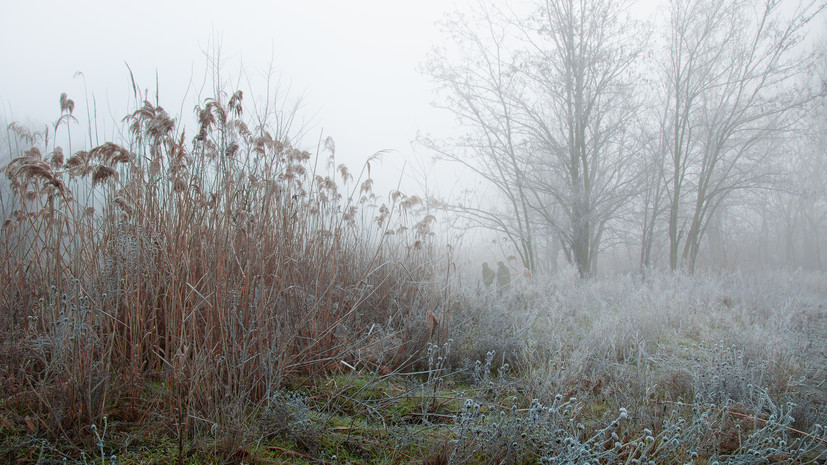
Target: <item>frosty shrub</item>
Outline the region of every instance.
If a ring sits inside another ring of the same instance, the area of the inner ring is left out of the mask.
[[[285,439],[295,443],[304,450],[313,451],[317,449],[321,428],[320,423],[312,418],[310,409],[304,396],[296,392],[285,393],[277,392],[270,396],[260,418],[261,434],[266,437]]]

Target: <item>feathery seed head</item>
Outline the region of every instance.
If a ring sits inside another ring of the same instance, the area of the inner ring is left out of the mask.
[[[117,171],[113,168],[108,166],[102,165],[98,165],[94,170],[92,177],[92,181],[93,187],[111,178],[118,179],[118,175]]]
[[[74,109],[74,101],[68,98],[68,96],[65,92],[60,94],[60,109],[61,113],[67,112],[71,115]]]

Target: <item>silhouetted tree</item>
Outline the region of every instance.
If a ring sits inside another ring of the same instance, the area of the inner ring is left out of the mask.
[[[758,2],[739,0],[670,0],[665,34],[666,54],[662,58],[660,85],[663,109],[662,131],[666,160],[663,177],[668,194],[669,212],[669,264],[673,271],[681,265],[690,271],[694,270],[700,246],[710,222],[725,199],[736,190],[758,187],[771,179],[764,170],[770,157],[776,155],[777,143],[785,132],[793,127],[795,111],[812,98],[812,93],[797,85],[813,62],[799,53],[809,20],[825,6],[812,2],[802,3],[789,10],[779,1]]]
[[[631,194],[635,178],[625,124],[636,108],[631,99],[631,65],[642,48],[643,40],[623,17],[624,3],[612,0],[551,0],[538,3],[530,14],[504,13],[480,3],[480,15],[474,23],[461,16],[452,18],[447,28],[456,50],[438,49],[429,59],[427,71],[437,81],[445,99],[441,105],[453,112],[468,131],[462,139],[425,142],[444,158],[458,162],[476,171],[505,197],[505,215],[502,202],[459,206],[455,209],[483,225],[505,233],[512,240],[526,268],[536,271],[537,230],[549,230],[557,237],[568,260],[576,265],[580,276],[588,276],[595,268],[598,251],[610,220]]]

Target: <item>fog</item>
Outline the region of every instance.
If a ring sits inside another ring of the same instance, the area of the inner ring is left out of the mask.
[[[210,95],[219,56],[223,90],[244,89],[247,108],[255,110],[272,98],[296,117],[287,134],[294,143],[312,151],[328,136],[335,144],[336,160],[357,172],[370,157],[375,190],[381,197],[398,188],[426,199],[439,231],[461,239],[472,271],[483,261],[507,261],[515,272],[546,273],[573,266],[581,276],[652,267],[689,270],[787,267],[823,270],[826,264],[827,194],[825,187],[824,39],[820,37],[823,3],[786,3],[770,16],[772,31],[755,35],[758,46],[750,59],[739,61],[763,11],[755,6],[728,6],[718,13],[725,22],[705,26],[694,11],[671,12],[667,3],[643,2],[608,12],[611,22],[591,21],[594,56],[566,56],[553,29],[564,26],[565,18],[534,13],[527,1],[508,6],[436,1],[399,4],[387,2],[241,2],[230,6],[217,2],[143,2],[138,6],[109,2],[9,3],[0,16],[1,63],[0,102],[5,126],[15,120],[35,130],[60,118],[59,96],[64,92],[75,102],[76,133],[86,134],[85,121],[93,121],[95,135],[76,141],[72,149],[124,136],[122,119],[130,110],[134,83],[152,100],[155,96],[190,138],[196,133],[194,107]],[[573,63],[584,64],[583,79],[606,85],[581,88],[579,96],[557,94],[571,76],[560,70]],[[577,97],[589,102],[590,114],[573,123],[564,114]],[[706,72],[678,77],[682,60],[701,62]],[[691,40],[703,47],[719,48],[721,55],[692,55]],[[670,28],[683,34],[685,48],[670,48]],[[606,5],[598,2],[582,7],[597,19]],[[580,138],[567,139],[567,130],[580,132]],[[786,22],[796,14],[810,22]],[[708,40],[697,31],[712,27]],[[735,74],[722,75],[734,61]]]
[[[380,150],[392,151],[383,161],[388,175],[377,179],[385,192],[396,186],[405,159],[414,156],[411,144],[418,131],[438,132],[453,121],[431,107],[431,84],[416,68],[431,47],[441,41],[435,24],[453,4],[437,0],[400,4],[380,1],[236,2],[231,6],[221,2],[143,2],[138,6],[122,2],[84,1],[71,3],[51,1],[37,3],[13,2],[3,6],[0,16],[0,41],[10,45],[0,52],[4,72],[0,73],[0,102],[7,119],[38,125],[55,121],[59,115],[58,97],[64,92],[77,103],[79,113],[85,114],[86,97],[96,100],[99,124],[110,133],[126,112],[131,95],[130,68],[139,86],[154,96],[157,75],[161,103],[176,118],[192,121],[197,92],[202,92],[207,68],[205,57],[220,49],[227,84],[255,91],[246,100],[264,100],[264,74],[271,72],[289,98],[302,100],[299,122],[306,128],[302,141],[308,146],[317,142],[321,134],[335,139],[338,158],[357,169],[371,155]]]
[[[8,463],[420,463],[425,464],[824,463],[827,452],[827,149],[827,0],[465,0],[461,1],[81,1],[5,2],[0,8],[0,387],[0,448]]]
[[[511,265],[533,272],[558,270],[561,254],[582,278],[607,270],[659,267],[693,272],[697,269],[746,269],[780,265],[823,270],[824,186],[824,153],[825,38],[817,36],[825,4],[818,2],[663,2],[652,16],[636,14],[626,4],[609,2],[545,2],[536,10],[527,12],[483,3],[472,15],[454,15],[446,21],[450,45],[430,53],[426,69],[438,84],[439,104],[464,124],[461,137],[425,138],[424,143],[440,158],[463,166],[484,179],[494,195],[471,192],[446,207],[473,225],[497,232],[512,249]]]

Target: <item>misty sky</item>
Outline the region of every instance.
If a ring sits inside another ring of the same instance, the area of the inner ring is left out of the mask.
[[[5,2],[0,8],[0,108],[7,118],[34,125],[55,121],[59,115],[59,93],[67,92],[85,117],[84,82],[74,73],[83,72],[89,94],[97,100],[98,118],[111,135],[113,121],[122,119],[131,91],[127,62],[141,87],[154,93],[156,70],[159,75],[161,104],[173,115],[191,117],[195,99],[193,91],[184,99],[190,81],[201,85],[205,68],[204,52],[212,40],[220,42],[229,75],[237,75],[240,65],[255,82],[272,61],[293,95],[304,95],[302,116],[311,122],[304,146],[315,144],[322,130],[336,141],[338,161],[347,162],[355,171],[370,154],[387,148],[398,152],[385,157],[383,165],[387,173],[397,173],[402,159],[412,156],[411,142],[418,131],[435,132],[452,125],[451,117],[432,108],[432,85],[417,69],[431,47],[441,39],[435,22],[456,7],[452,1],[430,0],[413,2],[363,1],[180,2],[176,1],[51,1]],[[377,187],[396,185],[389,179]]]
[[[404,161],[408,162],[402,188],[407,194],[425,194],[419,169],[430,167],[430,152],[412,144],[418,131],[442,136],[458,134],[451,112],[433,108],[434,86],[419,70],[430,50],[445,40],[436,23],[456,9],[468,9],[473,0],[358,0],[188,1],[166,0],[128,1],[76,0],[0,1],[0,119],[17,120],[37,130],[58,120],[60,93],[65,92],[76,102],[75,116],[84,122],[88,100],[95,99],[102,139],[121,143],[125,138],[116,133],[133,99],[128,64],[141,88],[154,97],[157,72],[161,105],[178,120],[191,121],[206,68],[205,56],[216,42],[220,44],[226,78],[242,79],[223,88],[228,92],[245,89],[245,110],[254,112],[252,103],[263,104],[263,74],[271,64],[292,97],[304,96],[299,117],[307,121],[307,132],[299,146],[312,149],[321,136],[335,139],[338,163],[345,163],[357,174],[365,160],[377,151],[389,150],[381,165],[372,165],[375,191],[383,194],[396,187]],[[460,189],[476,187],[475,178],[440,164],[432,173],[428,189],[438,188],[437,197],[450,198]],[[637,0],[629,13],[642,19],[651,15],[659,0]],[[85,139],[83,127],[78,126],[73,139]],[[196,129],[189,123],[186,138],[191,141]],[[208,83],[200,98],[212,97]],[[781,3],[792,8],[796,1]]]
[[[272,62],[292,96],[304,96],[300,116],[309,122],[303,147],[315,146],[321,133],[336,140],[337,162],[344,162],[356,173],[370,154],[388,149],[381,166],[372,166],[378,192],[385,192],[396,187],[403,161],[408,160],[406,175],[420,180],[417,167],[430,167],[429,154],[411,145],[418,131],[440,135],[452,134],[455,123],[451,115],[430,106],[434,98],[432,82],[418,70],[430,49],[444,40],[436,23],[456,9],[470,8],[466,0],[422,0],[415,2],[381,0],[235,1],[159,1],[48,0],[3,2],[0,11],[0,115],[33,126],[55,121],[59,115],[59,95],[65,91],[76,103],[76,115],[85,120],[84,80],[75,75],[82,71],[89,97],[96,99],[98,124],[106,127],[106,137],[120,139],[112,135],[115,121],[122,119],[132,98],[128,64],[140,86],[154,96],[156,72],[159,80],[160,103],[175,117],[192,118],[196,90],[203,83],[206,51],[214,41],[220,43],[227,76],[238,76],[241,66],[256,88],[264,90],[261,76]],[[634,10],[648,15],[656,2],[652,0],[636,1]],[[443,194],[459,188],[453,174],[441,188]],[[402,183],[405,191],[422,190],[416,179]],[[262,95],[246,95],[245,106],[249,112],[252,100],[261,105]],[[187,138],[196,131],[190,124]],[[432,176],[445,173],[441,167]]]

